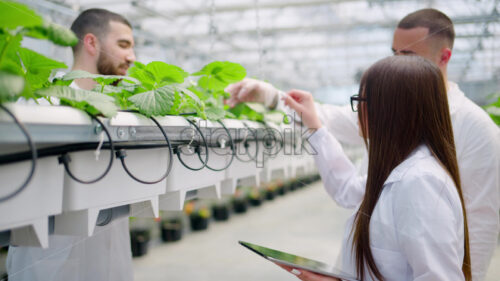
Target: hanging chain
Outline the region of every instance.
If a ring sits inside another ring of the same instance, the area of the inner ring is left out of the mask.
[[[263,74],[263,61],[264,51],[262,45],[262,35],[260,25],[259,1],[258,0],[254,0],[255,11],[256,21],[257,42],[258,46],[258,54],[259,58],[258,65],[258,78],[264,80],[265,78]]]

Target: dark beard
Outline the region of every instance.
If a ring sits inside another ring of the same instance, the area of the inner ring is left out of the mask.
[[[101,51],[98,58],[97,65],[97,69],[99,73],[99,74],[106,75],[118,75],[118,74],[112,63],[109,59],[108,55]]]

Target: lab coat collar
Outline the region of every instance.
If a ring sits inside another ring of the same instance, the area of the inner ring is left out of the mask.
[[[415,149],[410,154],[404,161],[397,166],[393,170],[388,177],[383,185],[395,182],[400,181],[403,176],[418,160],[432,155],[429,149],[426,144],[421,144]]]
[[[447,94],[450,113],[450,115],[453,115],[460,108],[463,103],[465,99],[465,95],[464,94],[460,89],[457,84],[451,81],[447,81]]]

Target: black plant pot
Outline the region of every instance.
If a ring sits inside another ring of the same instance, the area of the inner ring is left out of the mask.
[[[209,219],[201,216],[197,214],[194,214],[190,215],[190,224],[191,230],[196,231],[206,230],[208,227]]]
[[[286,186],[284,185],[282,186],[277,189],[277,194],[281,196],[285,195],[287,192]]]
[[[304,178],[302,178],[296,181],[296,183],[297,189],[301,189],[301,188],[305,187],[306,183],[304,182]]]
[[[249,198],[248,201],[250,205],[255,207],[258,206],[262,205],[262,200],[259,196],[259,198]]]
[[[142,230],[131,230],[130,234],[131,238],[131,244],[132,256],[135,257],[139,257],[144,255],[147,254],[148,248],[148,244],[150,239],[149,230],[145,229],[144,230],[140,229]]]
[[[266,190],[265,192],[265,196],[266,200],[274,200],[274,199],[276,195],[275,191],[271,190]]]
[[[244,213],[247,211],[248,205],[247,200],[243,198],[238,198],[240,199],[233,199],[235,200],[231,203],[233,204],[233,209],[235,213]]]
[[[321,176],[319,174],[315,174],[317,175],[313,176],[314,182],[320,181],[321,180]]]
[[[214,205],[212,208],[212,212],[213,216],[216,221],[225,221],[229,219],[229,209],[227,205]]]
[[[165,242],[171,242],[180,240],[182,237],[182,224],[180,220],[181,219],[172,219],[170,220],[166,220],[162,221],[161,226],[161,233],[162,241]]]

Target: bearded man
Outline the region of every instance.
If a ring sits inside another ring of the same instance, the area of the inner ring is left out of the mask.
[[[49,235],[49,249],[10,246],[6,265],[10,280],[50,281],[85,281],[89,280],[110,281],[133,281],[128,217],[121,217],[104,226],[96,226],[93,237],[84,237],[61,235]],[[72,70],[83,70],[94,74],[117,75],[126,75],[129,66],[135,61],[134,44],[131,24],[122,16],[103,9],[90,9],[81,13],[72,24],[71,29],[79,39],[79,43],[73,47],[74,62]],[[75,88],[91,90],[97,83],[91,79],[77,79],[70,86]]]

